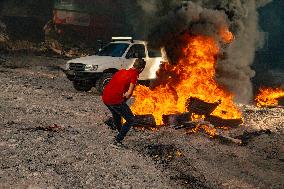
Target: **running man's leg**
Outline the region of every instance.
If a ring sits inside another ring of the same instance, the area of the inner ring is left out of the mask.
[[[114,106],[108,105],[107,106],[107,107],[110,111],[112,113],[113,123],[117,130],[120,132],[122,125],[122,116],[114,110],[116,109],[112,107]]]
[[[121,128],[120,132],[119,133],[116,138],[117,141],[122,141],[126,135],[127,133],[130,129],[134,122],[134,118],[135,118],[130,108],[129,107],[126,103],[122,103],[122,104],[114,106],[113,105],[114,110],[122,116],[126,121]]]

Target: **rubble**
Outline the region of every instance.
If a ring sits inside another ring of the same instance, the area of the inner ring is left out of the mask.
[[[10,52],[25,52],[34,54],[38,55],[51,56],[49,57],[55,56],[59,56],[63,58],[70,58],[77,57],[86,56],[95,52],[95,50],[90,48],[88,49],[84,49],[76,47],[70,46],[67,45],[69,44],[62,44],[55,36],[51,37],[50,36],[46,34],[49,32],[45,32],[45,34],[50,37],[47,37],[41,42],[33,42],[28,40],[10,39],[6,29],[6,25],[0,20],[0,50]]]
[[[260,130],[251,132],[245,131],[244,131],[242,135],[235,137],[241,139],[242,143],[241,141],[242,145],[247,145],[250,140],[255,137],[259,136],[263,134],[267,134],[270,135],[271,133],[272,132],[268,129],[264,130]]]
[[[216,116],[210,115],[218,106],[221,102],[219,101],[215,103],[211,103],[205,102],[197,98],[192,98],[191,96],[186,104],[188,112],[183,113],[179,113],[167,115],[163,115],[163,121],[164,125],[169,126],[175,129],[188,129],[187,133],[193,133],[197,132],[201,130],[205,131],[211,138],[217,138],[237,144],[241,144],[242,141],[223,134],[223,133],[218,131],[215,127],[219,127],[219,128],[223,127],[228,128],[228,127],[235,128],[239,126],[239,125],[243,123],[243,119],[224,119]],[[193,117],[197,115],[199,119]]]

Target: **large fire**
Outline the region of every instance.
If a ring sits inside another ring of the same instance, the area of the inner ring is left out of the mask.
[[[157,125],[163,125],[162,115],[177,113],[182,113],[187,111],[185,104],[190,97],[194,97],[209,103],[213,103],[220,100],[221,104],[214,110],[211,115],[219,116],[224,119],[240,119],[242,116],[240,112],[233,102],[233,95],[226,90],[215,81],[215,68],[219,51],[218,43],[213,38],[206,36],[192,36],[188,34],[183,34],[182,40],[186,45],[182,47],[183,56],[180,57],[176,65],[171,65],[167,63],[162,64],[160,69],[157,74],[159,83],[160,84],[151,90],[147,87],[138,85],[134,92],[135,102],[131,108],[134,114],[138,115],[153,114],[155,118]]]
[[[278,99],[280,98],[284,98],[284,89],[278,88],[261,88],[255,99],[256,103],[258,107],[267,106],[277,106],[278,104]]]

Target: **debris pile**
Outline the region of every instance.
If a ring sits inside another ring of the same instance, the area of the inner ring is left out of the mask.
[[[146,115],[136,115],[136,119],[135,126],[138,127],[143,127],[150,130],[157,130],[162,126],[166,126],[177,130],[180,129],[186,129],[186,133],[189,134],[199,132],[203,133],[207,135],[211,138],[218,138],[224,141],[231,142],[238,144],[242,144],[242,141],[223,134],[222,130],[229,128],[234,128],[238,126],[243,123],[243,119],[224,119],[220,117],[210,115],[218,106],[221,102],[212,103],[208,103],[201,100],[197,98],[190,98],[187,103],[187,112],[182,113],[170,114],[162,116],[163,120],[163,125],[156,125],[155,121],[154,116],[150,114]]]
[[[9,37],[8,32],[11,32],[11,29],[8,30],[6,24],[0,20],[0,50],[11,52],[25,52],[38,55],[51,56],[68,57],[66,58],[86,56],[92,54],[94,54],[95,50],[94,48],[86,48],[81,45],[76,46],[69,44],[63,40],[60,39],[63,38],[57,35],[57,31],[53,27],[53,23],[49,22],[43,27],[42,32],[45,38],[40,41],[33,41],[29,39],[19,39],[13,36]]]

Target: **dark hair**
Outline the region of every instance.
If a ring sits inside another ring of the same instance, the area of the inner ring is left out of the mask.
[[[146,65],[146,61],[145,60],[141,58],[137,58],[134,63],[133,66],[135,69],[140,69],[138,70],[143,69],[144,69]]]

